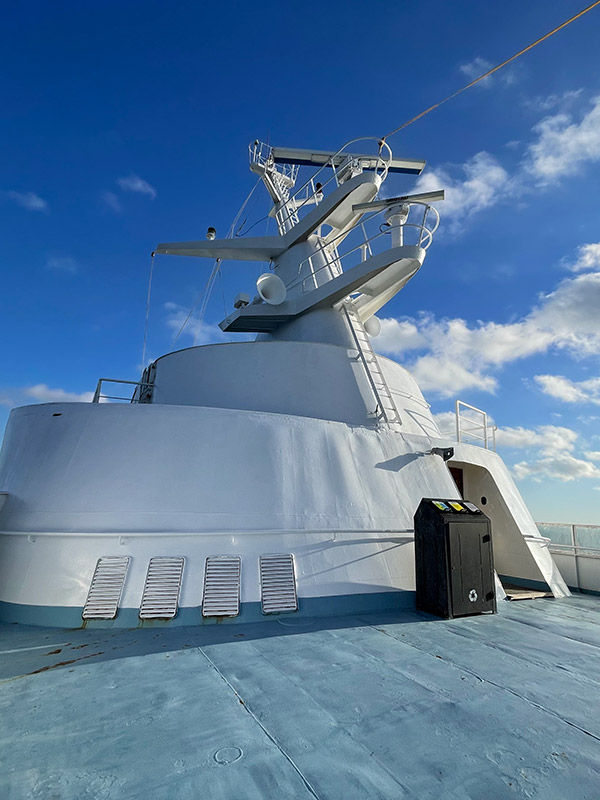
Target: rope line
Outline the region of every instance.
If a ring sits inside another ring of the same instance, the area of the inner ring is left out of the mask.
[[[440,101],[431,106],[422,112],[393,130],[382,137],[381,141],[384,141],[423,117],[447,102],[491,75],[516,59],[587,13],[600,4],[600,0],[597,0],[544,35],[506,60],[492,68],[466,85]]]
[[[145,368],[146,364],[146,352],[147,346],[148,328],[150,308],[150,303],[153,275],[155,252],[152,252],[147,295],[145,323],[143,344],[142,357],[142,368]]]
[[[198,321],[202,323],[209,300],[217,278],[220,272],[221,263],[221,259],[216,259],[204,289],[197,297],[193,303],[183,323],[172,342],[175,343],[188,323],[200,300],[202,300],[202,304],[198,316]],[[247,196],[232,222],[226,238],[230,239],[234,237],[235,229],[241,216],[258,186],[261,181],[259,177]],[[194,344],[196,344],[197,336],[194,336]]]

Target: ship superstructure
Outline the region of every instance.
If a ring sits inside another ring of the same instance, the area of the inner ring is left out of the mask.
[[[413,516],[422,497],[484,499],[494,530],[494,559],[497,572],[512,579],[542,582],[558,597],[569,592],[501,459],[491,450],[442,438],[415,379],[399,364],[376,354],[372,341],[380,329],[376,314],[420,270],[439,222],[434,203],[443,199],[443,192],[380,197],[380,189],[388,174],[419,175],[425,163],[395,157],[385,142],[359,139],[336,152],[297,150],[252,143],[249,165],[262,179],[273,203],[278,235],[221,239],[159,244],[156,253],[267,263],[253,293],[240,293],[220,328],[230,333],[257,333],[255,341],[193,347],[167,354],[148,366],[127,404],[106,403],[102,381],[92,403],[53,403],[16,409],[11,415],[0,460],[0,487],[4,501],[0,516],[0,588],[4,620],[76,627],[93,620],[99,625],[196,624],[222,619],[246,621],[272,614],[330,614],[414,606]],[[448,467],[461,472],[462,494]],[[316,171],[302,182],[299,175],[311,166]]]

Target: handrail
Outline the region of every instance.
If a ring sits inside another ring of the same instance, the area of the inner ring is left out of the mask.
[[[320,241],[318,250],[299,263],[298,270],[298,277],[287,285],[288,290],[301,282],[303,293],[317,287],[316,275],[326,269],[330,271],[330,277],[334,277],[331,269],[332,261],[341,264],[342,260],[361,250],[361,260],[363,261],[374,254],[372,244],[383,236],[391,234],[391,228],[379,229],[375,234],[368,236],[365,223],[384,213],[385,209],[380,209],[366,216],[360,227],[363,237],[358,243],[341,254],[337,252],[337,242],[342,241],[348,236],[348,232],[342,232],[332,239],[326,242]],[[439,225],[439,212],[434,207],[420,201],[405,204],[411,206],[424,206],[423,219],[421,223],[405,223],[400,227],[418,230],[417,245],[425,250],[430,246],[435,232]],[[326,262],[314,270],[312,261],[317,254]],[[426,227],[427,216],[431,210],[435,218],[434,225],[430,228]],[[309,266],[309,274],[302,278],[302,271]],[[313,285],[308,288],[308,282],[312,280]],[[332,260],[331,250],[336,253]],[[355,231],[359,231],[358,226]]]
[[[535,524],[539,526],[541,525],[551,527],[559,527],[563,528],[567,527],[584,528],[589,528],[596,529],[600,530],[600,524],[580,523],[573,523],[551,522],[544,522],[540,521]]]
[[[482,410],[463,401],[457,400],[455,409],[456,421],[456,438],[458,442],[463,441],[462,434],[466,434],[476,439],[483,441],[485,449],[490,449],[490,433],[493,452],[496,452],[496,436],[497,426],[488,424],[488,418],[487,413]],[[482,415],[482,422],[480,423],[468,417],[461,416],[460,407],[462,406]],[[461,424],[462,419],[468,421],[473,427],[469,429],[464,428]],[[481,435],[478,431],[482,431]]]
[[[546,529],[559,528],[563,530],[568,529],[568,536],[571,541],[567,543],[553,541],[551,537],[545,537],[551,539],[549,546],[549,552],[557,556],[563,556],[573,558],[575,574],[575,586],[581,586],[581,580],[579,563],[579,559],[600,559],[600,548],[583,544],[579,539],[578,534],[578,529],[593,530],[598,533],[598,539],[597,543],[600,544],[600,524],[596,525],[581,523],[560,523],[536,522],[538,529],[542,530]]]
[[[522,534],[522,538],[527,541],[531,541],[540,544],[541,547],[548,547],[552,540],[550,538],[546,537],[540,535],[538,536],[531,534]]]
[[[126,400],[130,402],[136,402],[133,398],[107,395],[101,393],[102,385],[103,382],[108,383],[108,382],[113,383],[124,384],[142,387],[151,387],[155,385],[149,382],[125,380],[121,379],[115,379],[99,378],[92,401],[92,403],[99,403],[101,399]]]
[[[380,176],[381,181],[385,180],[393,154],[387,142],[383,142],[377,137],[359,137],[346,143],[322,166],[292,195],[281,206],[277,211],[275,216],[280,227],[284,226],[297,211],[297,207],[290,209],[287,204],[293,204],[298,195],[309,187],[313,191],[307,192],[307,196],[317,195],[315,180],[324,170],[331,167],[333,174],[319,188],[319,193],[333,181],[339,186],[338,171],[346,166],[345,164],[336,167],[335,160],[346,148],[360,141],[376,141],[380,147],[380,153],[368,157],[381,162],[381,167],[375,166],[374,173]],[[384,149],[388,157],[382,156]],[[377,172],[381,168],[381,175]]]

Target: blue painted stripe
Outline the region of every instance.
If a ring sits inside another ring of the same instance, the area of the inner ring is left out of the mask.
[[[354,614],[415,608],[415,591],[388,591],[390,592],[367,593],[311,598],[298,597],[299,611],[286,614],[263,615],[260,602],[241,603],[240,615],[234,618],[220,617],[203,618],[200,607],[181,607],[173,620],[140,620],[138,608],[120,608],[115,620],[82,620],[83,607],[63,607],[39,606],[0,602],[0,621],[48,627],[75,628],[147,628],[242,623],[248,623],[286,617],[297,619],[305,617],[341,616]]]

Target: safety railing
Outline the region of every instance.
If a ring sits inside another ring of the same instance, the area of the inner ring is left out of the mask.
[[[600,525],[568,523],[560,523],[538,522],[536,524],[541,534],[546,537],[549,542],[549,548],[551,552],[556,554],[573,555],[592,558],[600,558]]]
[[[264,168],[275,167],[272,155],[272,148],[267,144],[257,140],[249,145],[249,156],[251,164],[256,164]],[[285,180],[294,186],[299,169],[298,165],[290,164],[281,164],[277,166],[279,174],[283,176]]]
[[[102,378],[98,381],[92,401],[94,403],[99,403],[105,401],[121,401],[133,403],[136,402],[143,402],[140,398],[142,392],[138,392],[136,397],[136,390],[134,390],[131,396],[121,396],[102,394],[102,383],[123,384],[137,387],[151,391],[154,384],[147,382]]]
[[[374,137],[361,137],[347,143],[340,149],[290,196],[286,200],[274,213],[280,232],[283,233],[298,222],[298,211],[311,205],[320,203],[324,196],[324,190],[338,186],[354,175],[362,172],[365,168],[372,169],[382,181],[386,179],[392,156],[392,152],[388,144]],[[259,164],[267,169],[274,165],[270,146],[260,142],[255,142],[250,147],[250,158],[253,163]],[[344,158],[345,152],[352,146],[365,141],[377,143],[378,152],[373,155],[356,156],[350,153]],[[298,166],[277,164],[277,170],[292,186],[295,182],[298,170]]]
[[[320,239],[319,250],[299,263],[298,277],[289,284],[288,289],[301,283],[303,292],[311,291],[323,282],[339,275],[343,271],[368,258],[393,246],[413,245],[426,249],[430,246],[433,236],[439,225],[439,213],[434,207],[422,202],[417,201],[405,204],[408,208],[406,221],[400,225],[392,226],[385,221],[385,209],[381,209],[366,216],[350,235],[346,231],[331,239]],[[413,207],[424,209],[418,222],[408,222]],[[343,252],[339,253],[339,245],[349,237],[349,243]],[[391,236],[395,240],[393,245],[387,238]],[[368,229],[376,228],[374,233],[370,233]]]
[[[489,423],[487,414],[482,410],[462,401],[458,400],[456,403],[455,413],[456,419],[456,439],[458,442],[473,443],[481,443],[483,447],[496,451],[496,436],[497,426]],[[468,409],[470,413],[466,415],[461,409]],[[471,441],[474,438],[475,442]]]

